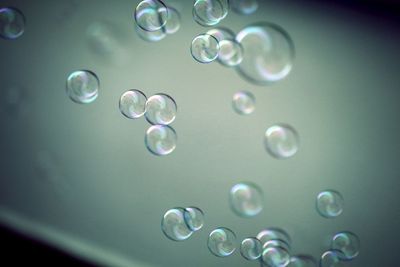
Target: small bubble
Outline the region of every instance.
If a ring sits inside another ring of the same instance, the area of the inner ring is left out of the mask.
[[[231,206],[233,210],[238,216],[245,217],[251,217],[255,216],[261,212],[263,208],[263,195],[261,189],[257,185],[250,183],[240,183],[233,186],[230,191],[229,195],[230,201]]]
[[[158,0],[144,0],[139,3],[136,8],[134,13],[134,17],[137,24],[140,28],[146,31],[155,31],[159,30],[166,24],[168,17],[168,9],[162,1]]]
[[[98,96],[99,85],[99,81],[97,75],[91,71],[87,70],[79,70],[71,73],[67,79],[67,84],[66,89],[67,93],[71,100],[77,103],[81,104],[85,104],[93,102]]]
[[[146,146],[151,153],[158,156],[162,156],[167,155],[171,153],[175,150],[177,141],[177,137],[176,133],[174,129],[168,126],[162,125],[152,125],[147,131],[145,137],[145,142]]]
[[[291,242],[291,239],[287,232],[285,230],[275,227],[269,227],[271,228],[267,228],[261,231],[257,234],[257,239],[259,239],[263,245],[269,241],[274,240],[281,240],[283,241],[290,246]]]
[[[25,18],[21,11],[15,8],[9,7],[3,7],[5,8],[0,8],[0,35],[2,38],[11,40],[19,37],[24,33],[25,29]]]
[[[336,234],[332,239],[331,248],[335,250],[340,251],[339,257],[343,260],[351,260],[358,256],[360,248],[360,241],[357,235],[351,232],[347,231],[343,232],[341,232]]]
[[[230,3],[234,11],[239,14],[245,15],[249,15],[255,12],[258,8],[258,0],[230,0]]]
[[[122,114],[126,117],[131,119],[135,119],[141,117],[145,113],[146,103],[147,99],[143,92],[133,89],[127,91],[121,95],[119,103],[119,108]]]
[[[263,250],[262,257],[263,262],[268,266],[273,267],[284,267],[288,265],[290,261],[290,256],[289,252],[285,249],[281,247],[267,247],[267,248]]]
[[[194,59],[199,62],[202,63],[209,63],[215,60],[218,56],[219,50],[220,48],[217,39],[211,35],[205,34],[200,34],[193,39],[191,46],[191,53]]]
[[[320,215],[327,218],[333,218],[338,216],[343,213],[344,200],[342,196],[339,192],[331,190],[327,190],[327,191],[320,192],[317,197],[316,204],[317,210]]]
[[[204,213],[199,208],[193,207],[189,207],[185,209],[184,214],[185,221],[190,230],[194,231],[198,231],[199,230],[203,227],[204,223]]]
[[[299,255],[295,256],[292,256],[288,265],[286,266],[289,267],[317,267],[317,263],[315,259],[311,256],[307,255]]]
[[[228,39],[223,40],[218,43],[220,47],[218,55],[218,62],[227,67],[232,67],[236,66],[242,62],[243,58],[243,49],[242,47],[237,41]]]
[[[174,208],[167,211],[164,215],[162,219],[161,226],[162,230],[166,237],[174,241],[182,241],[187,239],[191,236],[193,232],[189,229],[185,222],[184,217],[184,210],[185,209],[177,207],[179,208]]]
[[[208,247],[211,253],[218,257],[226,257],[231,255],[236,249],[236,235],[231,230],[227,228],[222,227],[214,230],[209,234],[208,241]]]
[[[264,139],[264,143],[266,148],[270,155],[278,159],[282,159],[289,158],[295,155],[299,148],[299,138],[297,133],[294,128],[288,125],[284,124],[279,124],[270,127],[266,130]]]
[[[247,115],[252,113],[255,109],[255,98],[253,94],[247,91],[240,91],[234,94],[232,103],[234,111],[241,115]]]
[[[343,266],[343,265],[339,257],[340,252],[332,250],[331,250],[323,253],[320,259],[320,263],[319,266],[322,267],[339,267]]]
[[[171,7],[168,7],[168,17],[166,23],[162,28],[163,31],[167,34],[173,34],[177,32],[180,28],[181,24],[181,18],[179,12],[175,9]]]
[[[177,107],[176,103],[173,98],[168,95],[164,94],[157,94],[148,98],[146,102],[146,111],[145,115],[148,122],[154,125],[169,125],[175,120],[177,112]]]
[[[211,35],[217,39],[218,43],[222,41],[223,40],[229,39],[231,40],[235,38],[235,35],[233,31],[227,28],[221,27],[216,27],[218,28],[214,28],[207,31],[206,34]]]
[[[203,26],[210,26],[218,24],[219,22],[227,16],[229,8],[229,0],[196,0],[193,6],[193,19],[199,24]]]
[[[168,35],[161,29],[155,31],[151,31],[151,32],[143,30],[143,29],[136,25],[135,30],[138,35],[142,40],[150,42],[156,42],[160,41],[166,37]]]
[[[261,257],[262,251],[262,246],[260,241],[256,238],[252,237],[247,237],[249,238],[245,238],[241,243],[240,250],[241,254],[245,259],[250,260],[255,260]]]

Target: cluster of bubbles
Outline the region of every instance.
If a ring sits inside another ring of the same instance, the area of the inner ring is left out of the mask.
[[[195,207],[191,207],[185,208],[177,207],[168,210],[164,215],[161,222],[161,228],[166,237],[174,241],[182,241],[188,239],[194,232],[198,231],[203,227],[204,223],[204,215],[201,209]]]
[[[338,233],[337,233],[332,237],[330,245],[330,249],[323,253],[320,260],[320,267],[335,267],[342,266],[343,262],[350,261],[357,257],[359,255],[360,247],[360,241],[357,235],[352,232],[348,231],[343,231]]]
[[[24,33],[25,29],[25,17],[22,12],[15,8],[11,7],[5,7],[1,8],[0,6],[0,37],[4,38],[5,39],[11,40],[15,39],[19,37]]]

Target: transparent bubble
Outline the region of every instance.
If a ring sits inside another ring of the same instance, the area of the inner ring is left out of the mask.
[[[25,29],[25,18],[21,11],[17,9],[10,7],[3,7],[5,8],[0,8],[0,36],[5,39],[15,39],[19,37],[24,33]]]
[[[235,251],[236,247],[236,235],[229,229],[222,227],[214,230],[209,234],[208,241],[208,247],[211,253],[215,255],[215,256],[222,257],[230,256]]]
[[[286,240],[280,239],[271,239],[273,240],[269,240],[262,244],[263,251],[264,249],[271,247],[279,247],[283,248],[287,251],[289,252],[290,250],[290,244],[285,241]]]
[[[87,70],[79,70],[70,74],[67,80],[66,90],[68,95],[70,99],[77,103],[84,104],[93,102],[98,96],[99,85],[99,81],[97,75],[91,71]]]
[[[288,265],[290,261],[290,255],[288,251],[281,247],[267,247],[267,248],[263,250],[262,257],[263,262],[266,264],[270,267],[284,267]]]
[[[263,194],[261,190],[257,185],[250,183],[240,183],[233,186],[230,191],[229,197],[231,206],[234,212],[238,215],[242,217],[251,217],[255,216],[261,212],[263,208]]]
[[[135,119],[140,117],[143,116],[146,110],[146,103],[147,99],[144,93],[138,90],[133,89],[125,92],[121,95],[119,103],[119,108],[122,114],[126,117],[131,119]]]
[[[193,17],[195,21],[199,24],[203,26],[210,26],[218,24],[219,22],[227,16],[229,8],[229,0],[196,0],[193,7]]]
[[[145,115],[148,122],[154,125],[158,124],[163,125],[167,125],[171,123],[175,120],[177,112],[177,107],[176,103],[173,98],[168,95],[164,94],[157,94],[148,98],[146,105],[146,111]]]
[[[233,31],[227,28],[221,27],[216,27],[218,28],[214,28],[207,31],[206,34],[211,35],[217,39],[218,43],[222,41],[223,40],[229,39],[231,40],[235,38],[235,35]]]
[[[258,0],[230,0],[230,4],[235,12],[239,14],[245,15],[249,15],[255,12],[258,8]]]
[[[177,141],[177,137],[176,133],[174,129],[168,126],[164,125],[153,125],[146,131],[145,140],[145,144],[149,151],[155,155],[160,156],[167,155],[171,153],[175,150]]]
[[[155,31],[151,31],[151,32],[143,30],[143,29],[136,25],[135,30],[138,35],[142,40],[150,42],[156,42],[160,41],[166,37],[168,35],[163,31],[165,30],[161,29]]]
[[[319,266],[322,267],[339,267],[343,266],[342,262],[339,257],[339,254],[341,254],[337,251],[331,250],[323,253],[320,259],[320,263]]]
[[[339,216],[343,211],[344,204],[344,200],[342,196],[339,192],[331,190],[327,190],[327,191],[320,192],[317,197],[316,204],[317,210],[320,215],[327,218],[331,218]]]
[[[299,148],[299,138],[297,133],[294,128],[288,125],[284,124],[278,124],[270,127],[266,130],[264,139],[264,143],[267,150],[272,156],[278,159],[290,158],[296,154]]]
[[[243,49],[241,45],[237,41],[228,39],[226,39],[219,42],[220,49],[219,50],[218,57],[218,61],[223,65],[229,67],[238,66],[236,65],[240,64],[243,59]]]
[[[215,60],[218,56],[218,55],[220,48],[217,39],[211,35],[205,34],[200,34],[193,39],[191,46],[191,53],[194,59],[199,62],[202,63],[209,63]]]
[[[236,93],[235,93],[233,97],[233,103],[232,101],[233,108],[238,114],[243,115],[247,115],[252,113],[255,109],[255,98],[253,94],[247,91],[240,91]]]
[[[187,226],[184,219],[184,210],[185,209],[177,207],[179,208],[174,208],[167,211],[164,215],[162,219],[161,226],[162,230],[166,237],[172,240],[177,241],[182,241],[188,239],[192,234],[193,233]]]
[[[289,74],[292,68],[295,52],[293,42],[287,33],[279,26],[269,23],[261,23],[252,25],[246,27],[237,34],[236,39],[242,46],[244,51],[243,61],[239,64],[237,69],[242,76],[249,81],[261,85],[268,85],[283,79]]]
[[[249,238],[245,238],[241,243],[240,250],[241,254],[245,259],[250,260],[255,260],[261,257],[262,251],[262,246],[260,241],[256,238],[252,237],[247,237]]]
[[[175,9],[171,7],[168,7],[168,17],[166,23],[162,28],[163,31],[167,34],[173,34],[177,32],[180,28],[181,24],[181,18],[179,12]]]
[[[155,31],[159,30],[166,24],[168,17],[168,9],[162,1],[158,0],[142,0],[137,6],[134,13],[134,17],[137,24],[140,28],[146,31]]]
[[[343,260],[351,260],[358,256],[360,248],[360,241],[357,235],[351,232],[347,231],[343,232],[341,232],[336,234],[332,239],[331,248],[335,250],[340,251],[339,257]]]
[[[185,209],[184,214],[185,221],[190,230],[194,231],[198,231],[199,230],[203,227],[204,223],[204,215],[203,211],[198,208],[194,207],[189,207]]]
[[[291,243],[291,239],[287,232],[285,230],[275,227],[269,227],[271,228],[267,228],[261,231],[257,234],[257,237],[263,245],[269,241],[274,240],[279,240],[283,241],[290,246]]]
[[[298,255],[296,256],[292,256],[288,265],[288,267],[317,267],[317,263],[315,259],[311,256],[307,255]]]

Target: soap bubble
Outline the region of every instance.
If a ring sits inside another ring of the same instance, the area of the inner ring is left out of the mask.
[[[286,240],[280,239],[271,239],[273,240],[269,240],[262,244],[263,251],[264,249],[271,247],[279,247],[283,248],[287,251],[290,251],[290,244],[285,241]]]
[[[229,229],[222,227],[214,230],[209,234],[208,241],[208,247],[211,253],[219,257],[224,257],[229,256],[235,251],[236,247],[236,235]]]
[[[147,99],[143,92],[133,89],[127,91],[121,95],[119,103],[119,108],[122,114],[126,117],[131,119],[135,119],[141,117],[145,113],[146,103]]]
[[[230,3],[234,11],[239,14],[245,15],[249,15],[255,12],[258,8],[258,1],[256,0],[230,0]]]
[[[288,265],[286,266],[291,267],[317,267],[317,263],[315,259],[311,256],[307,255],[299,255],[295,256],[292,256]]]
[[[182,208],[177,207],[169,210],[165,213],[162,219],[161,226],[162,230],[166,237],[174,241],[182,241],[188,239],[192,234],[193,233],[187,226],[184,219],[184,209]]]
[[[281,240],[283,241],[290,246],[291,243],[291,239],[287,232],[285,230],[275,227],[270,227],[260,231],[257,235],[257,237],[263,245],[269,241],[274,240]]]
[[[288,251],[281,247],[267,247],[267,248],[263,250],[262,257],[263,262],[266,264],[270,267],[284,267],[288,265],[290,261],[290,255]]]
[[[268,85],[283,79],[289,74],[292,68],[295,54],[293,42],[288,34],[279,26],[269,23],[258,23],[246,27],[237,34],[236,39],[242,46],[244,51],[243,61],[239,64],[237,69],[244,78],[256,84],[263,85]]]
[[[297,152],[299,148],[299,138],[297,133],[294,128],[288,125],[284,124],[278,124],[270,127],[266,130],[264,139],[264,143],[267,150],[272,156],[278,159],[283,159],[288,158],[294,156]]]
[[[145,142],[146,146],[151,153],[158,156],[162,156],[167,155],[171,153],[175,150],[177,141],[177,137],[176,133],[174,129],[168,126],[164,125],[152,125],[147,131],[145,137]]]
[[[223,40],[218,43],[220,47],[218,55],[218,61],[223,65],[228,67],[232,67],[236,66],[242,62],[243,58],[243,49],[241,45],[237,41],[228,39]]]
[[[199,24],[203,26],[210,26],[215,25],[227,16],[229,8],[229,0],[196,0],[193,7],[193,17],[195,21]]]
[[[15,8],[9,7],[3,7],[5,8],[0,8],[0,36],[5,39],[9,39],[9,40],[18,38],[19,37],[24,33],[25,29],[25,18],[21,11]]]
[[[261,189],[257,185],[250,183],[240,183],[233,186],[230,191],[229,196],[231,206],[233,210],[238,216],[245,217],[251,217],[255,216],[261,212],[263,208],[263,195]]]
[[[181,24],[181,18],[179,12],[175,9],[171,7],[168,7],[168,17],[166,23],[162,28],[163,31],[167,34],[173,34],[177,32],[180,28]]]
[[[235,93],[233,97],[233,101],[232,102],[233,108],[238,114],[243,115],[247,115],[252,113],[255,109],[255,98],[253,94],[249,92],[245,91],[240,91],[236,93]]]
[[[255,260],[261,257],[262,250],[262,246],[260,241],[256,238],[252,237],[247,237],[249,238],[245,238],[241,243],[240,250],[241,254],[245,259],[250,260]]]
[[[151,31],[151,32],[143,30],[143,29],[136,25],[135,30],[138,35],[142,40],[150,42],[156,42],[160,41],[166,37],[168,35],[163,31],[165,30],[161,29],[155,31]]]
[[[204,216],[203,212],[199,208],[193,207],[189,207],[185,209],[184,214],[185,221],[190,230],[194,231],[198,231],[199,230],[203,227],[204,223]]]
[[[211,35],[205,34],[200,34],[193,39],[191,46],[191,53],[194,59],[199,62],[202,63],[209,63],[215,60],[218,56],[218,55],[220,48],[217,39]]]
[[[159,30],[166,24],[168,17],[168,9],[162,1],[158,0],[142,0],[137,6],[134,13],[134,17],[136,22],[139,27],[146,31],[155,31]]]
[[[342,267],[343,265],[343,264],[339,257],[340,252],[334,250],[330,250],[323,253],[320,259],[320,267]]]
[[[231,40],[235,38],[235,35],[233,31],[227,28],[221,27],[216,27],[218,28],[214,28],[207,31],[206,34],[210,35],[216,38],[219,44],[222,40],[230,39]]]
[[[160,93],[152,96],[147,99],[146,104],[146,111],[145,115],[148,122],[154,125],[158,124],[162,125],[166,125],[170,124],[175,120],[177,112],[177,107],[176,103],[173,98],[168,95]]]
[[[71,73],[67,79],[67,84],[66,89],[67,93],[71,100],[77,103],[84,104],[93,102],[98,96],[99,82],[98,78],[94,72],[87,70],[78,70]]]
[[[353,233],[348,231],[338,233],[333,237],[332,241],[331,248],[335,250],[340,251],[339,257],[343,260],[351,260],[358,256],[360,248],[360,241],[357,235]]]
[[[329,218],[337,217],[338,216],[343,212],[344,200],[342,196],[339,192],[331,190],[327,190],[327,191],[320,192],[317,197],[316,205],[318,213],[324,217]]]

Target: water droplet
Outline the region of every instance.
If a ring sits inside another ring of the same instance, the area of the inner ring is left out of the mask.
[[[202,63],[209,63],[215,60],[218,56],[219,50],[220,48],[217,39],[211,35],[207,34],[200,34],[193,39],[191,46],[191,53],[194,59],[199,62]]]
[[[282,159],[289,158],[295,155],[299,148],[299,138],[297,133],[294,128],[288,125],[284,124],[280,124],[269,127],[267,130],[266,129],[264,143],[267,150],[272,156],[278,159]]]
[[[162,125],[166,125],[170,124],[175,120],[177,112],[177,107],[176,103],[173,98],[168,95],[164,94],[157,94],[148,98],[146,102],[146,111],[145,115],[148,122],[154,125],[158,124]]]
[[[181,18],[179,12],[175,9],[171,7],[168,7],[168,17],[166,23],[162,28],[163,31],[167,34],[173,34],[177,32],[180,28],[181,24]]]
[[[24,33],[25,29],[25,18],[21,11],[15,8],[9,7],[3,7],[5,8],[0,8],[0,36],[5,39],[9,39],[9,40],[18,38],[19,37]]]
[[[317,267],[317,263],[315,259],[311,256],[307,255],[298,255],[296,256],[292,256],[288,265],[288,267]]]
[[[93,102],[98,96],[99,82],[98,78],[94,72],[87,70],[79,70],[70,74],[67,80],[67,84],[66,89],[67,93],[71,100],[77,103],[81,104],[85,104]]]
[[[339,267],[343,266],[343,265],[339,257],[339,252],[337,251],[331,250],[323,253],[320,259],[320,267]]]
[[[229,39],[231,40],[235,38],[235,35],[233,31],[227,28],[221,27],[216,27],[218,28],[214,28],[207,31],[206,34],[211,35],[216,38],[218,42],[221,42],[223,40]]]
[[[263,208],[263,195],[261,189],[257,185],[250,183],[240,183],[233,186],[230,191],[229,197],[231,206],[234,212],[238,215],[242,217],[251,217],[255,216],[261,212]]]
[[[131,119],[135,119],[141,117],[145,113],[146,103],[147,99],[143,92],[133,89],[127,91],[121,95],[119,103],[119,108],[122,114],[126,117]]]
[[[246,259],[249,260],[255,260],[261,257],[262,250],[262,246],[260,241],[256,238],[252,237],[247,237],[249,238],[245,238],[241,243],[240,251],[242,256]]]
[[[271,228],[267,228],[261,231],[257,234],[257,239],[259,239],[263,245],[267,242],[273,240],[281,240],[283,241],[290,246],[291,242],[290,236],[289,236],[287,232],[282,229],[275,227],[269,227]]]
[[[161,226],[162,230],[166,237],[174,241],[182,241],[187,239],[191,236],[193,232],[189,229],[185,222],[184,217],[184,210],[185,209],[177,207],[179,208],[174,208],[167,211],[164,215],[162,219]]]
[[[218,57],[218,61],[223,65],[227,67],[232,67],[236,66],[242,62],[243,58],[243,49],[241,45],[237,41],[228,39],[226,39],[219,42],[220,49],[219,50]]]
[[[145,41],[152,42],[156,42],[160,41],[166,37],[168,35],[161,29],[155,31],[151,31],[151,32],[143,30],[143,29],[136,25],[135,30],[136,28],[136,32],[141,39]]]
[[[333,249],[341,252],[338,257],[342,259],[343,260],[351,260],[358,256],[360,248],[360,241],[357,235],[351,232],[347,231],[338,233],[333,237],[331,247]]]
[[[234,11],[239,14],[245,15],[249,15],[255,12],[258,8],[258,1],[256,0],[230,0],[230,3]]]
[[[203,26],[210,26],[218,24],[219,22],[227,16],[229,8],[229,0],[196,0],[193,7],[193,17],[195,21],[199,24]]]
[[[236,235],[231,230],[227,228],[222,227],[214,230],[209,234],[208,241],[208,247],[211,253],[215,255],[215,256],[222,257],[230,256],[235,251],[236,247]]]
[[[288,265],[290,261],[290,256],[289,252],[285,249],[281,247],[267,247],[267,248],[263,250],[262,257],[263,262],[268,266],[273,267],[284,267]]]
[[[233,101],[232,102],[233,108],[238,114],[243,115],[247,115],[252,113],[255,109],[255,98],[253,94],[247,91],[240,91],[236,93],[235,93],[233,97]]]
[[[327,191],[320,192],[317,197],[316,204],[317,210],[320,215],[327,218],[331,218],[339,216],[343,211],[344,204],[344,200],[342,196],[339,192],[332,190],[325,190]]]
[[[199,208],[193,207],[189,207],[185,209],[184,214],[185,221],[190,230],[194,231],[198,231],[199,230],[203,227],[204,223],[204,213]]]
[[[175,150],[177,141],[177,137],[176,133],[174,129],[168,126],[162,125],[152,125],[147,131],[145,137],[145,142],[146,146],[151,153],[158,156],[162,156],[167,155],[171,153]]]
[[[155,31],[159,30],[166,24],[168,17],[168,9],[162,1],[158,0],[144,0],[139,3],[136,8],[134,13],[134,17],[136,22],[139,27],[146,31]]]

